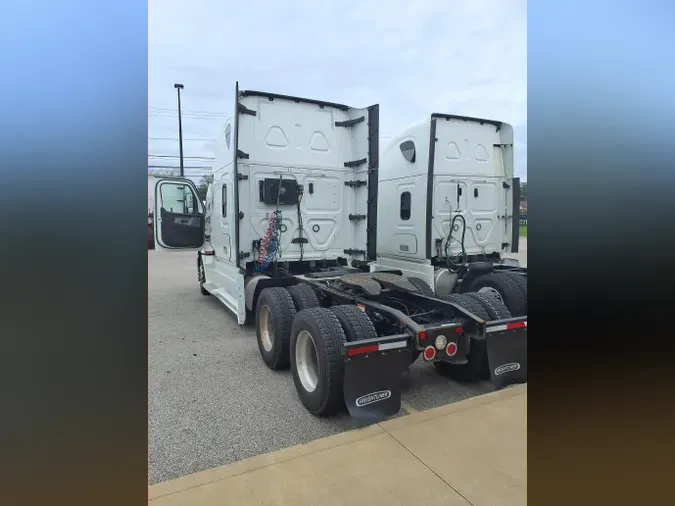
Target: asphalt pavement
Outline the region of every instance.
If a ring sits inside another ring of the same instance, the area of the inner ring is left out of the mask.
[[[347,414],[325,419],[314,417],[306,411],[297,397],[290,371],[271,371],[261,361],[253,327],[240,328],[235,319],[221,303],[213,297],[201,295],[197,279],[196,253],[169,253],[149,251],[149,484],[164,481],[346,431],[357,427]],[[490,382],[460,384],[438,375],[433,367],[420,360],[412,366],[403,386],[403,408],[399,416],[440,406],[492,391]]]

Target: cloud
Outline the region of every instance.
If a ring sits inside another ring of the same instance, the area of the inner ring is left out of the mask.
[[[526,2],[522,0],[419,0],[415,3],[401,0],[359,0],[223,2],[219,0],[198,0],[188,3],[175,0],[149,0],[149,106],[174,111],[176,107],[175,82],[184,83],[183,110],[230,114],[233,109],[234,82],[238,80],[241,87],[322,99],[361,107],[377,102],[381,107],[381,131],[386,138],[435,111],[498,119],[514,125],[516,137],[516,174],[526,177],[526,138],[527,118],[526,95]],[[215,137],[222,126],[224,116],[195,115],[184,120],[184,137]],[[150,115],[150,137],[177,137],[176,116],[168,113]],[[210,156],[208,143],[194,143],[188,148],[197,156]],[[168,145],[150,142],[150,152],[169,150]],[[177,153],[177,144],[170,153]]]

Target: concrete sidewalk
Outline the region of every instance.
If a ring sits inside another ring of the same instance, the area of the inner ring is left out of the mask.
[[[527,474],[526,455],[527,403],[527,385],[514,387],[384,422],[373,426],[329,437],[148,487],[150,506],[256,505],[329,506],[359,505],[384,506],[419,504],[429,505],[520,506],[526,504]]]

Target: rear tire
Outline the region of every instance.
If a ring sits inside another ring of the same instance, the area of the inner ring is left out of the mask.
[[[505,277],[512,279],[525,293],[525,314],[527,314],[527,277],[519,274],[515,272],[503,271],[499,273]]]
[[[466,295],[468,294],[452,294],[447,296],[441,297],[441,299],[459,305],[476,316],[486,321],[490,320],[489,314],[479,302],[473,298]]]
[[[465,293],[465,295],[472,298],[482,305],[489,315],[489,321],[513,318],[507,307],[495,297],[479,292]]]
[[[436,297],[434,292],[427,282],[422,279],[418,277],[409,277],[405,279],[407,279],[411,284],[417,288],[420,294],[430,297]]]
[[[288,368],[290,360],[289,353],[289,348],[291,329],[296,313],[295,307],[290,294],[284,287],[272,287],[263,290],[258,299],[256,309],[256,331],[258,344],[263,361],[271,369],[276,370]]]
[[[344,365],[341,349],[346,337],[340,322],[333,312],[326,308],[315,307],[299,311],[292,325],[290,348],[291,368],[296,389],[302,403],[309,412],[317,416],[326,416],[334,414],[344,407],[343,385]]]
[[[434,363],[436,370],[443,376],[460,381],[474,381],[484,378],[489,375],[489,368],[487,360],[487,345],[486,340],[481,340],[471,339],[469,353],[466,354],[467,363],[463,364],[455,364],[444,362],[438,362]],[[478,317],[486,321],[490,320],[489,312],[475,299],[464,294],[452,294],[441,299],[457,304]]]
[[[364,312],[360,310],[355,306],[351,305],[338,305],[330,308],[330,310],[338,319],[345,334],[347,343],[365,339],[377,338],[377,332],[372,322]]]
[[[295,307],[298,312],[301,310],[319,306],[319,301],[316,292],[307,284],[299,284],[287,287],[287,289],[293,300]]]
[[[521,281],[517,281],[513,278],[514,274],[506,272],[496,272],[489,274],[480,276],[471,283],[468,292],[479,292],[497,296],[500,300],[509,310],[513,316],[523,316],[527,315],[527,292],[526,288]]]

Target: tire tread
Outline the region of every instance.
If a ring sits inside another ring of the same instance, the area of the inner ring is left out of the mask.
[[[276,370],[289,368],[290,362],[290,355],[289,357],[291,328],[296,314],[296,310],[291,296],[287,289],[282,287],[270,287],[263,290],[260,295],[258,301],[258,306],[268,305],[274,321],[276,325],[275,332],[275,341],[272,349],[276,351],[274,358],[270,361],[263,359],[270,368]],[[262,354],[263,350],[259,335],[260,331],[258,322],[256,322],[256,328],[258,335],[258,342]]]
[[[330,310],[339,320],[341,315],[348,323],[354,332],[355,341],[366,339],[378,338],[377,332],[372,322],[365,313],[353,305],[338,305],[330,308]],[[342,327],[345,333],[346,339],[349,334],[348,330],[344,328],[346,326],[341,322]]]
[[[435,297],[435,293],[428,283],[421,278],[417,277],[409,277],[405,279],[407,279],[411,284],[417,288],[420,294],[431,297]]]
[[[464,294],[474,299],[480,304],[482,305],[489,315],[488,321],[495,320],[507,319],[512,317],[511,313],[505,305],[495,297],[492,297],[483,293],[476,292]]]
[[[296,310],[299,311],[305,309],[319,306],[319,302],[318,297],[314,290],[309,286],[305,284],[298,284],[287,287],[287,290],[290,294],[293,300]]]
[[[327,378],[326,392],[320,405],[316,408],[311,409],[305,405],[308,410],[317,416],[329,416],[339,411],[344,406],[343,388],[344,364],[341,352],[342,345],[346,339],[345,334],[338,319],[328,308],[314,307],[301,310],[295,318],[292,333],[296,335],[296,326],[305,321],[315,323],[321,334],[314,339],[321,339],[326,352]]]

